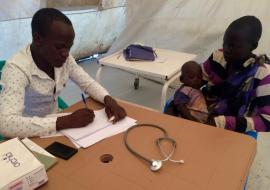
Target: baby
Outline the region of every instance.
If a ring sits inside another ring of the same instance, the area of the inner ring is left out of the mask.
[[[182,66],[181,71],[180,82],[183,83],[179,89],[175,93],[173,101],[170,104],[168,108],[165,112],[167,114],[181,117],[187,119],[203,123],[207,122],[208,114],[206,102],[204,97],[200,89],[203,85],[202,74],[201,66],[197,63],[193,61],[189,61]]]

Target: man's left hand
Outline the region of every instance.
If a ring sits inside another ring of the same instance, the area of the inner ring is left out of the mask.
[[[115,123],[120,120],[124,118],[125,118],[126,114],[126,112],[123,107],[120,106],[112,97],[107,95],[106,97],[105,95],[104,101],[105,107],[105,111],[108,117],[108,119],[112,118],[113,117],[115,118],[111,121],[114,123]]]

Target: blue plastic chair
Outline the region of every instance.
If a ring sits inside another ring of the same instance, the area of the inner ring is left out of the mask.
[[[58,103],[58,107],[62,110],[63,110],[69,107],[67,103],[66,103],[59,95],[57,99]]]
[[[163,111],[164,114],[165,112],[168,108],[170,104],[173,100],[173,97],[171,97],[166,101]]]
[[[3,66],[4,68],[5,62],[6,61],[0,61],[0,78],[1,80],[1,76],[2,72],[1,73]],[[0,133],[0,141],[4,140],[4,138]],[[2,86],[0,84],[0,92],[2,90]]]
[[[1,60],[0,61],[0,80],[1,78],[2,70],[5,64],[5,61]],[[0,92],[2,90],[2,86],[0,84]]]

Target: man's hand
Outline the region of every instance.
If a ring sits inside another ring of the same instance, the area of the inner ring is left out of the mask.
[[[90,123],[92,123],[94,119],[95,116],[93,110],[88,109],[84,108],[85,109],[80,109],[76,111],[69,115],[57,118],[56,126],[56,130],[60,130],[70,128],[77,128],[84,127]]]
[[[111,121],[114,123],[115,123],[120,120],[124,118],[126,116],[126,112],[112,97],[107,95],[106,97],[105,95],[104,101],[105,107],[105,111],[108,117],[108,119],[112,118],[113,117],[115,118]]]

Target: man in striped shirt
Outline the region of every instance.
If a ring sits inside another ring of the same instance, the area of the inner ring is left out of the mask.
[[[207,83],[206,87],[203,90],[208,104],[209,112],[211,113],[208,123],[218,127],[239,132],[244,132],[252,130],[259,131],[270,131],[270,65],[266,64],[264,57],[255,55],[251,52],[257,48],[262,31],[262,26],[260,21],[254,16],[244,16],[232,22],[226,30],[223,39],[223,48],[212,53],[208,60],[202,64],[203,78]]]

